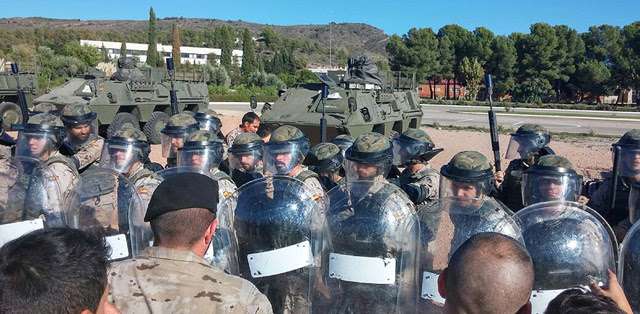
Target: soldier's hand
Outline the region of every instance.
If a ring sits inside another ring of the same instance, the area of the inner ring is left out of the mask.
[[[605,290],[596,283],[597,282],[592,281],[589,285],[592,291],[610,298],[615,301],[618,306],[624,311],[629,314],[634,314],[627,299],[622,288],[618,282],[615,274],[611,270],[607,270],[608,282],[608,286]]]
[[[500,171],[496,171],[494,174],[494,181],[496,188],[499,188],[502,183],[504,180],[504,172]]]

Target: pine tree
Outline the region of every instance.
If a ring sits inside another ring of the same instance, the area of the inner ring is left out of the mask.
[[[180,50],[181,44],[179,36],[178,26],[177,24],[173,24],[173,28],[172,47],[172,55],[175,67],[178,68],[181,63],[181,54]]]
[[[256,70],[256,66],[255,49],[254,41],[248,29],[245,28],[243,34],[243,57],[242,61],[241,70],[242,75],[245,80]]]
[[[156,17],[152,6],[150,9],[149,25],[148,32],[148,45],[147,58],[146,63],[150,66],[155,67],[161,65],[161,62],[159,54],[157,50],[157,38]]]
[[[126,50],[127,50],[126,46],[126,42],[124,41],[122,41],[120,51],[120,57],[126,57]]]

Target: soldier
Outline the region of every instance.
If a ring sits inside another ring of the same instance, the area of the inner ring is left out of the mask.
[[[394,157],[394,165],[399,166],[406,166],[395,183],[402,188],[409,197],[417,206],[426,204],[437,199],[439,195],[439,172],[430,166],[428,161],[444,149],[434,149],[435,145],[427,133],[422,130],[410,128],[406,131],[398,138],[393,141]]]
[[[618,176],[616,194],[613,208],[610,208],[611,194],[611,182],[605,182],[594,192],[587,205],[597,211],[613,228],[619,239],[623,238],[626,231],[631,227],[628,218],[628,203],[630,186],[636,183],[640,182],[640,129],[634,129],[627,132],[620,138],[618,142],[611,145],[615,148],[619,146],[620,150]]]
[[[217,112],[211,109],[205,108],[201,109],[193,116],[199,124],[200,130],[206,130],[211,132],[215,134],[219,137],[222,136],[221,130],[222,126],[222,123],[218,116]],[[220,139],[224,140],[224,136]]]
[[[219,313],[272,313],[271,306],[265,296],[260,293],[254,285],[240,278],[227,274],[206,262],[203,257],[213,238],[217,223],[218,183],[207,176],[191,172],[176,174],[164,180],[157,188],[151,199],[144,221],[150,223],[154,236],[154,246],[144,250],[139,258],[113,264],[109,273],[108,280],[111,287],[109,298],[119,309],[126,313],[167,313],[171,312],[194,313],[208,312]],[[202,191],[213,191],[213,193],[202,193]]]
[[[264,146],[259,136],[254,133],[243,133],[238,136],[234,142],[234,145],[229,148],[229,162],[231,169],[231,176],[237,187],[240,187],[246,183],[255,179],[262,177],[262,159],[264,151]]]
[[[498,189],[498,198],[508,207],[515,212],[524,207],[521,191],[522,173],[530,167],[540,156],[554,153],[548,146],[551,138],[549,133],[544,127],[534,124],[523,124],[515,133],[511,134],[511,139],[505,157],[507,159],[514,159],[509,164],[505,172],[496,172],[495,177],[495,184]]]
[[[71,150],[72,155],[70,156],[74,162],[79,172],[82,172],[90,167],[99,165],[100,157],[104,143],[104,139],[98,135],[97,115],[88,105],[80,104],[73,104],[65,106],[60,117],[67,129],[67,136],[65,143]]]
[[[353,145],[346,150],[345,155],[346,159],[345,166],[346,181],[349,182],[357,180],[362,180],[382,182],[387,182],[386,178],[391,166],[393,157],[393,153],[391,145],[388,139],[379,133],[372,132],[366,133],[360,136],[354,141]]]
[[[56,116],[60,116],[60,112],[54,104],[46,102],[35,104],[31,111],[31,115],[34,115],[42,113],[47,113],[52,114]]]
[[[45,113],[35,115],[29,119],[27,123],[19,126],[19,131],[16,152],[17,156],[28,157],[34,158],[45,164],[53,175],[52,179],[55,181],[60,190],[59,194],[62,198],[57,201],[53,207],[57,208],[61,211],[62,202],[67,197],[69,192],[76,186],[79,181],[79,175],[73,162],[58,152],[66,134],[66,130],[60,118],[50,114]]]
[[[260,120],[257,114],[253,112],[248,112],[243,115],[242,120],[240,125],[231,131],[226,135],[226,144],[230,147],[232,146],[235,139],[242,133],[248,132],[252,133],[256,133],[260,125]]]
[[[4,158],[9,157],[13,154],[12,153],[11,151],[13,146],[15,146],[16,142],[17,141],[10,136],[10,135],[5,132],[4,133],[4,129],[0,127],[0,158]],[[0,126],[2,126],[3,121],[1,117],[0,118]]]
[[[560,200],[573,202],[577,202],[579,198],[582,184],[582,177],[575,172],[572,165],[569,160],[563,157],[555,155],[547,155],[539,158],[529,169],[525,171],[522,177],[522,192],[524,203],[526,206],[541,202]]]
[[[320,143],[313,147],[308,154],[304,164],[309,166],[311,170],[318,174],[319,180],[326,192],[330,190],[342,181],[343,177],[340,173],[342,169],[343,156],[339,147],[332,143]]]
[[[286,125],[280,127],[273,132],[269,142],[265,144],[264,163],[264,172],[265,176],[278,175],[286,175],[297,179],[303,182],[307,185],[319,196],[324,195],[324,191],[318,179],[318,175],[301,164],[309,150],[309,143],[306,137],[300,130],[295,127]]]
[[[196,168],[204,171],[210,174],[212,178],[218,182],[221,200],[230,197],[236,189],[236,186],[230,177],[225,173],[218,169],[223,157],[223,150],[222,141],[212,132],[203,130],[199,130],[189,135],[183,147],[178,149],[177,162],[178,166],[187,166]]]
[[[175,167],[178,149],[183,146],[185,141],[188,136],[199,128],[199,124],[195,119],[195,118],[186,114],[178,114],[170,117],[165,127],[161,130],[162,136],[161,140],[162,144],[162,156],[167,159],[167,164],[165,168]]]
[[[352,145],[354,141],[352,137],[350,135],[346,134],[341,134],[337,136],[330,142],[340,147],[342,155],[344,156],[347,149]]]

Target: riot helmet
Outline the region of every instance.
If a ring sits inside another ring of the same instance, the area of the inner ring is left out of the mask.
[[[274,130],[269,141],[265,144],[264,155],[264,171],[265,175],[273,175],[280,174],[285,175],[294,171],[297,167],[301,166],[304,159],[309,149],[309,143],[305,135],[296,127],[285,125]]]
[[[234,141],[232,146],[228,149],[229,155],[229,164],[231,168],[239,170],[243,172],[256,172],[261,170],[262,166],[262,161],[264,150],[264,144],[256,133],[244,132],[239,135]]]
[[[17,143],[17,156],[32,157],[44,162],[58,150],[64,139],[66,134],[66,130],[61,119],[51,114],[44,113],[35,115],[29,119],[27,123],[23,125],[13,125],[19,131]]]
[[[343,158],[345,155],[345,153],[347,149],[353,145],[354,141],[353,139],[350,135],[346,134],[341,134],[337,136],[331,141],[331,142],[335,144],[340,147]]]
[[[440,152],[442,152],[443,148],[434,149],[435,145],[427,133],[420,129],[410,128],[393,141],[393,155],[394,157],[393,164],[397,166],[405,165],[411,162],[427,162]]]
[[[523,203],[526,206],[541,202],[562,200],[565,201],[577,201],[581,194],[582,181],[582,177],[577,174],[569,160],[563,157],[555,155],[546,155],[541,157],[528,169],[523,173],[522,182],[522,191]]]
[[[535,124],[523,124],[516,132],[511,134],[511,137],[505,158],[508,159],[521,159],[523,160],[528,159],[536,155],[538,151],[549,144],[551,136],[547,130],[543,126]]]
[[[134,165],[145,162],[150,152],[150,147],[146,137],[143,132],[135,128],[125,128],[116,131],[112,137],[106,140],[102,151],[101,158],[100,167],[111,169],[129,176],[131,171],[135,169]]]
[[[60,117],[62,121],[67,129],[67,141],[72,145],[78,145],[84,143],[89,140],[91,134],[96,135],[98,131],[98,127],[97,114],[91,110],[90,105],[80,104],[72,104],[64,106]]]
[[[56,116],[60,116],[60,112],[54,104],[48,102],[45,102],[41,103],[35,104],[31,110],[30,115],[31,116],[42,113],[47,113],[52,114]]]
[[[354,142],[353,145],[346,150],[345,155],[346,159],[345,166],[346,181],[364,180],[373,181],[384,181],[391,167],[393,156],[393,150],[390,142],[387,137],[379,133],[371,132],[360,135]]]
[[[222,123],[220,119],[219,119],[218,115],[214,110],[210,109],[201,109],[193,116],[198,123],[200,130],[206,130],[216,134],[221,131]]]
[[[161,140],[162,146],[162,156],[165,158],[176,158],[177,156],[178,148],[183,146],[188,136],[199,128],[199,124],[192,116],[185,114],[178,114],[170,117],[165,127],[161,130],[162,136]]]
[[[474,151],[464,151],[455,155],[448,164],[442,166],[440,180],[440,197],[444,197],[448,196],[480,198],[489,195],[493,186],[493,173],[492,168],[487,158],[481,153]]]
[[[183,147],[178,148],[177,163],[178,166],[187,166],[200,169],[206,172],[210,172],[214,169],[218,168],[223,158],[223,148],[222,143],[214,132],[203,130],[198,130],[189,135]]]
[[[640,183],[636,183],[631,185],[628,204],[629,210],[629,218],[631,223],[634,224],[640,219]]]
[[[611,228],[599,214],[589,207],[575,202],[551,201],[528,206],[517,212],[514,217],[521,219],[523,239],[533,261],[535,278],[531,301],[533,313],[541,313],[547,306],[548,302],[564,290],[578,286],[587,287],[592,280],[599,284],[607,284],[607,269],[614,270],[618,251],[616,238]]]
[[[335,173],[341,169],[343,161],[343,157],[340,148],[336,145],[332,143],[320,143],[311,148],[304,163],[312,169],[315,172],[319,174],[331,177]]]
[[[621,177],[637,177],[640,173],[640,129],[634,129],[625,133],[616,143],[612,144],[614,155],[614,161],[619,158],[619,163],[618,172]],[[615,155],[619,149],[619,156],[617,159]]]
[[[618,267],[618,276],[620,284],[621,285],[634,313],[640,312],[640,287],[638,283],[640,280],[640,223],[636,222],[639,217],[635,216],[635,221],[633,225],[625,237],[622,243]],[[639,205],[637,196],[640,191],[640,185],[636,184],[634,187],[636,195],[636,210]]]

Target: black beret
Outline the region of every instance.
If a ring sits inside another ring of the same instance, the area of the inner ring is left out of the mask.
[[[162,181],[153,193],[143,221],[148,222],[157,217],[163,214],[173,211],[190,208],[206,208],[216,215],[218,199],[218,182],[207,176],[202,174],[189,172],[175,174]]]

